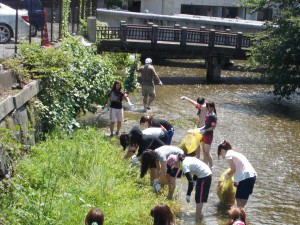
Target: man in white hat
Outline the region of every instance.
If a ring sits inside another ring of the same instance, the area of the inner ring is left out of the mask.
[[[162,83],[152,64],[152,59],[150,58],[146,58],[145,63],[145,65],[137,69],[137,72],[140,72],[142,75],[142,92],[144,107],[145,112],[147,109],[150,110],[150,105],[153,101],[156,96],[154,81],[154,79],[159,83],[157,84],[162,85]]]

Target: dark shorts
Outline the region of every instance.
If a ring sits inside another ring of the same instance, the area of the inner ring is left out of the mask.
[[[252,194],[254,186],[256,180],[256,176],[254,177],[248,178],[244,180],[240,181],[237,187],[236,193],[236,197],[237,199],[241,199],[248,200],[249,196]]]
[[[202,141],[206,144],[212,145],[211,144],[213,140],[213,134],[208,134],[210,135],[204,134],[203,137]]]
[[[170,145],[172,141],[172,138],[174,134],[174,128],[171,128],[171,129],[167,131],[168,139],[166,143],[166,145]]]
[[[167,166],[167,174],[168,174],[172,177],[181,178],[182,174],[182,170],[181,170],[178,168],[171,169],[171,168],[168,164]],[[177,173],[177,177],[176,175]]]
[[[196,203],[205,203],[207,202],[210,189],[212,178],[212,177],[210,174],[209,176],[202,178],[198,178],[197,181],[195,189],[196,189],[195,200]]]

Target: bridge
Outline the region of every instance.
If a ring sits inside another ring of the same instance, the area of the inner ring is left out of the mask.
[[[207,80],[211,82],[218,81],[221,75],[221,69],[223,65],[229,62],[229,59],[246,59],[248,50],[251,45],[251,37],[248,35],[243,35],[241,32],[233,33],[229,31],[217,31],[212,29],[208,30],[203,27],[199,29],[189,29],[186,27],[163,27],[148,23],[147,25],[135,24],[126,24],[123,20],[119,27],[99,27],[97,30],[97,38],[100,42],[98,51],[101,52],[107,51],[112,52],[118,52],[139,53],[143,56],[151,57],[155,59],[164,58],[205,58],[207,71],[206,76]]]

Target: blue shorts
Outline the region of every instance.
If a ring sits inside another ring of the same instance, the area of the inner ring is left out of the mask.
[[[171,168],[168,164],[167,167],[167,172],[165,172],[171,176],[171,177],[180,178],[181,178],[182,174],[182,170],[178,169],[180,168],[175,168],[171,169]]]
[[[165,144],[168,145],[170,145],[172,141],[172,138],[174,134],[174,128],[171,128],[171,129],[167,131],[167,134],[168,138]]]
[[[244,180],[240,181],[237,187],[236,193],[236,197],[237,199],[241,199],[248,200],[249,196],[252,194],[254,186],[256,180],[256,176],[254,177],[248,178]]]

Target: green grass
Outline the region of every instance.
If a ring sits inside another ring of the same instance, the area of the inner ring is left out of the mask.
[[[150,215],[151,208],[162,201],[171,206],[173,210],[177,207],[174,202],[167,201],[165,193],[156,195],[149,183],[149,176],[139,179],[139,167],[129,168],[129,162],[123,159],[124,153],[116,138],[107,139],[102,131],[92,128],[78,130],[71,136],[60,133],[56,133],[48,137],[46,141],[33,146],[29,154],[20,159],[15,168],[15,174],[12,179],[6,179],[0,182],[0,217],[4,224],[41,225],[78,224],[84,224],[85,215],[93,207],[100,207],[105,216],[105,224],[117,225],[154,224]],[[163,189],[166,193],[167,187]]]

